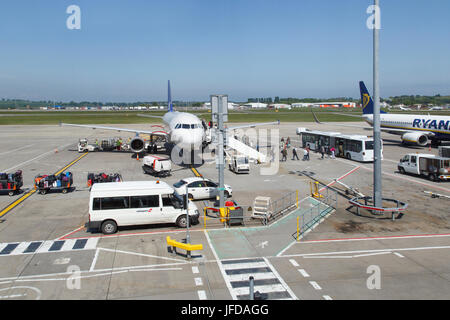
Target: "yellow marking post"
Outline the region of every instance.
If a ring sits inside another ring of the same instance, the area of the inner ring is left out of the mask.
[[[203,245],[201,244],[194,245],[190,244],[177,242],[176,240],[170,238],[170,236],[167,236],[166,239],[168,245],[173,247],[177,247],[181,249],[183,249],[187,251],[192,251],[201,250],[203,249]]]

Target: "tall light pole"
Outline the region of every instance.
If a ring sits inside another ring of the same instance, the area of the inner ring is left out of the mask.
[[[374,94],[373,128],[374,144],[374,194],[373,198],[375,207],[382,207],[382,179],[381,164],[381,139],[380,116],[380,103],[379,70],[379,41],[380,19],[380,13],[379,0],[374,0],[375,21],[373,31],[373,78]]]

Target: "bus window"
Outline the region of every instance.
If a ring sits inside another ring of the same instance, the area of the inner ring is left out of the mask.
[[[366,141],[365,144],[365,149],[368,150],[374,150],[374,141]]]
[[[150,208],[159,207],[159,195],[149,195],[145,196],[131,196],[131,208]]]

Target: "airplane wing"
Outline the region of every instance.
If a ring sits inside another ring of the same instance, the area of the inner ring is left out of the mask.
[[[153,118],[157,118],[161,119],[164,117],[162,116],[151,115],[145,114],[137,114],[137,116],[142,117]]]
[[[257,123],[245,125],[238,126],[232,127],[228,127],[227,130],[234,130],[244,128],[252,128],[257,126],[272,125],[279,125],[280,123],[279,119],[278,121],[274,122],[262,123]]]
[[[169,133],[160,130],[156,131],[139,130],[133,129],[121,128],[104,126],[100,126],[84,125],[76,124],[60,123],[60,126],[69,126],[87,128],[93,129],[108,130],[112,130],[120,132],[127,132],[136,133],[137,135],[142,134],[147,134],[165,136]]]

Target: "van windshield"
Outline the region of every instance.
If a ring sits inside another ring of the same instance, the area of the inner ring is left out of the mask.
[[[179,188],[185,184],[186,184],[186,181],[182,180],[180,180],[180,181],[176,183],[173,185],[175,188]]]

